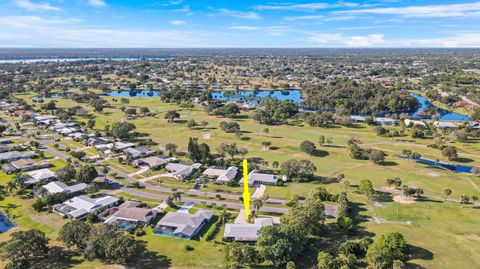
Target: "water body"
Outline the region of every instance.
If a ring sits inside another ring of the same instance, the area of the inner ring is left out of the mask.
[[[0,233],[6,232],[7,231],[14,227],[14,224],[4,215],[0,212]]]
[[[467,121],[471,119],[467,116],[450,111],[440,108],[436,107],[431,103],[424,97],[420,95],[413,93],[410,94],[419,101],[420,105],[420,106],[418,110],[410,114],[411,115],[422,119],[429,118],[430,118],[430,116],[426,116],[421,113],[423,111],[427,109],[435,107],[440,114],[440,120],[462,121]]]
[[[157,97],[159,96],[159,91],[154,91],[156,90],[151,91],[149,90],[147,91],[113,91],[103,95],[107,96],[116,97],[138,97],[142,98]]]
[[[431,159],[419,158],[420,159],[415,159],[414,161],[425,164],[442,167],[454,172],[472,173],[471,172],[473,166],[457,165],[447,163],[437,162]],[[404,156],[399,156],[399,157],[404,159],[408,159],[408,157]]]
[[[92,58],[43,58],[33,59],[35,58],[29,59],[0,59],[0,64],[5,63],[30,63],[53,62],[66,62],[89,61],[105,61],[109,60],[114,61],[127,61],[150,60],[160,60],[165,59],[164,57],[160,58],[134,58],[136,57],[128,58],[122,57],[118,58],[96,57]]]
[[[261,100],[267,97],[271,97],[276,98],[279,100],[290,100],[298,104],[304,101],[301,95],[301,91],[297,90],[288,90],[284,91],[278,90],[274,90],[272,91],[220,91],[211,93],[212,99],[216,100],[231,101],[242,101],[251,104],[259,104]]]

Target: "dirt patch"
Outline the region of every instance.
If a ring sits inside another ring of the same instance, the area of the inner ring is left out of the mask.
[[[439,177],[440,175],[439,173],[431,171],[427,172],[425,172],[426,175],[432,177]]]
[[[403,204],[412,204],[416,202],[415,199],[416,198],[410,197],[408,198],[403,195],[398,195],[394,197],[393,200],[398,203]]]

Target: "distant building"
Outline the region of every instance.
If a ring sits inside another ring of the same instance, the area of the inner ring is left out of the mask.
[[[396,122],[394,119],[390,118],[377,117],[374,121],[375,123],[384,126],[395,126]]]
[[[144,157],[155,154],[157,152],[154,150],[143,147],[133,148],[134,147],[130,147],[124,150],[123,149],[123,153],[128,154],[134,159],[138,159],[139,158]]]
[[[365,122],[365,117],[352,115],[352,116],[349,117],[355,122]]]
[[[209,210],[199,210],[194,214],[190,214],[186,212],[170,212],[165,215],[157,224],[154,229],[154,234],[159,235],[190,240],[200,231],[205,224],[209,222],[214,214],[214,212]]]
[[[165,166],[169,161],[166,159],[161,158],[156,156],[151,156],[153,157],[149,157],[136,160],[133,163],[136,167],[145,165],[150,167],[151,168],[160,168]]]
[[[434,121],[433,124],[436,128],[457,128],[459,127],[455,124],[451,122],[441,121]]]
[[[424,122],[417,120],[415,120],[405,119],[404,122],[407,127],[415,125],[420,126],[424,126],[425,128],[426,124]]]
[[[35,163],[35,161],[31,159],[20,159],[6,164],[2,166],[2,169],[5,173],[10,174],[18,172],[24,172],[33,170],[37,169],[46,168],[50,166],[50,163],[45,161],[39,162],[40,163]]]

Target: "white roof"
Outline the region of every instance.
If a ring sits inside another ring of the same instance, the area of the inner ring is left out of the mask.
[[[119,200],[115,197],[111,196],[106,196],[94,199],[83,195],[72,198],[64,202],[63,205],[69,206],[76,209],[68,214],[73,216],[78,215],[74,212],[79,211],[78,213],[92,212],[100,208],[116,203]]]
[[[444,128],[454,128],[458,127],[457,125],[451,122],[439,121],[434,121],[433,124],[435,127]]]
[[[262,183],[271,183],[275,184],[277,183],[279,179],[278,175],[261,173],[256,170],[252,170],[248,175],[248,181],[249,185],[252,185],[257,182]],[[238,182],[241,184],[243,183],[243,178]]]
[[[43,168],[45,169],[41,169],[32,171],[26,173],[27,176],[31,178],[25,182],[28,184],[34,184],[43,180],[54,178],[55,176],[54,172],[47,168]]]
[[[42,186],[45,189],[51,194],[58,193],[62,192],[71,193],[77,192],[83,190],[88,186],[84,183],[80,183],[75,185],[69,186],[62,182],[58,181],[54,181]]]
[[[217,178],[217,181],[230,181],[235,178],[236,174],[237,174],[238,168],[233,166],[230,167],[226,169],[214,168],[209,168],[205,170],[202,174],[208,176]]]
[[[258,241],[258,233],[260,229],[266,226],[271,226],[275,223],[272,218],[256,218],[253,223],[230,224],[226,224],[224,233],[224,237],[233,238],[237,241]]]
[[[174,232],[175,234],[180,233],[186,235],[190,237],[194,235],[194,233],[197,229],[203,222],[203,221],[208,220],[213,216],[214,212],[209,210],[199,210],[194,214],[190,214],[187,212],[170,212],[165,215],[157,224],[156,229],[161,226],[174,227],[176,228]]]
[[[427,125],[423,122],[418,120],[414,120],[406,119],[404,121],[407,126],[412,125],[416,125],[425,126]]]

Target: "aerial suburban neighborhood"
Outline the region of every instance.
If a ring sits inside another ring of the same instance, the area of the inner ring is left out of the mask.
[[[225,268],[335,269],[480,268],[480,72],[479,3],[470,1],[356,1],[294,2],[240,1],[107,1],[103,0],[69,1],[6,0],[0,6],[0,268],[14,269]]]

